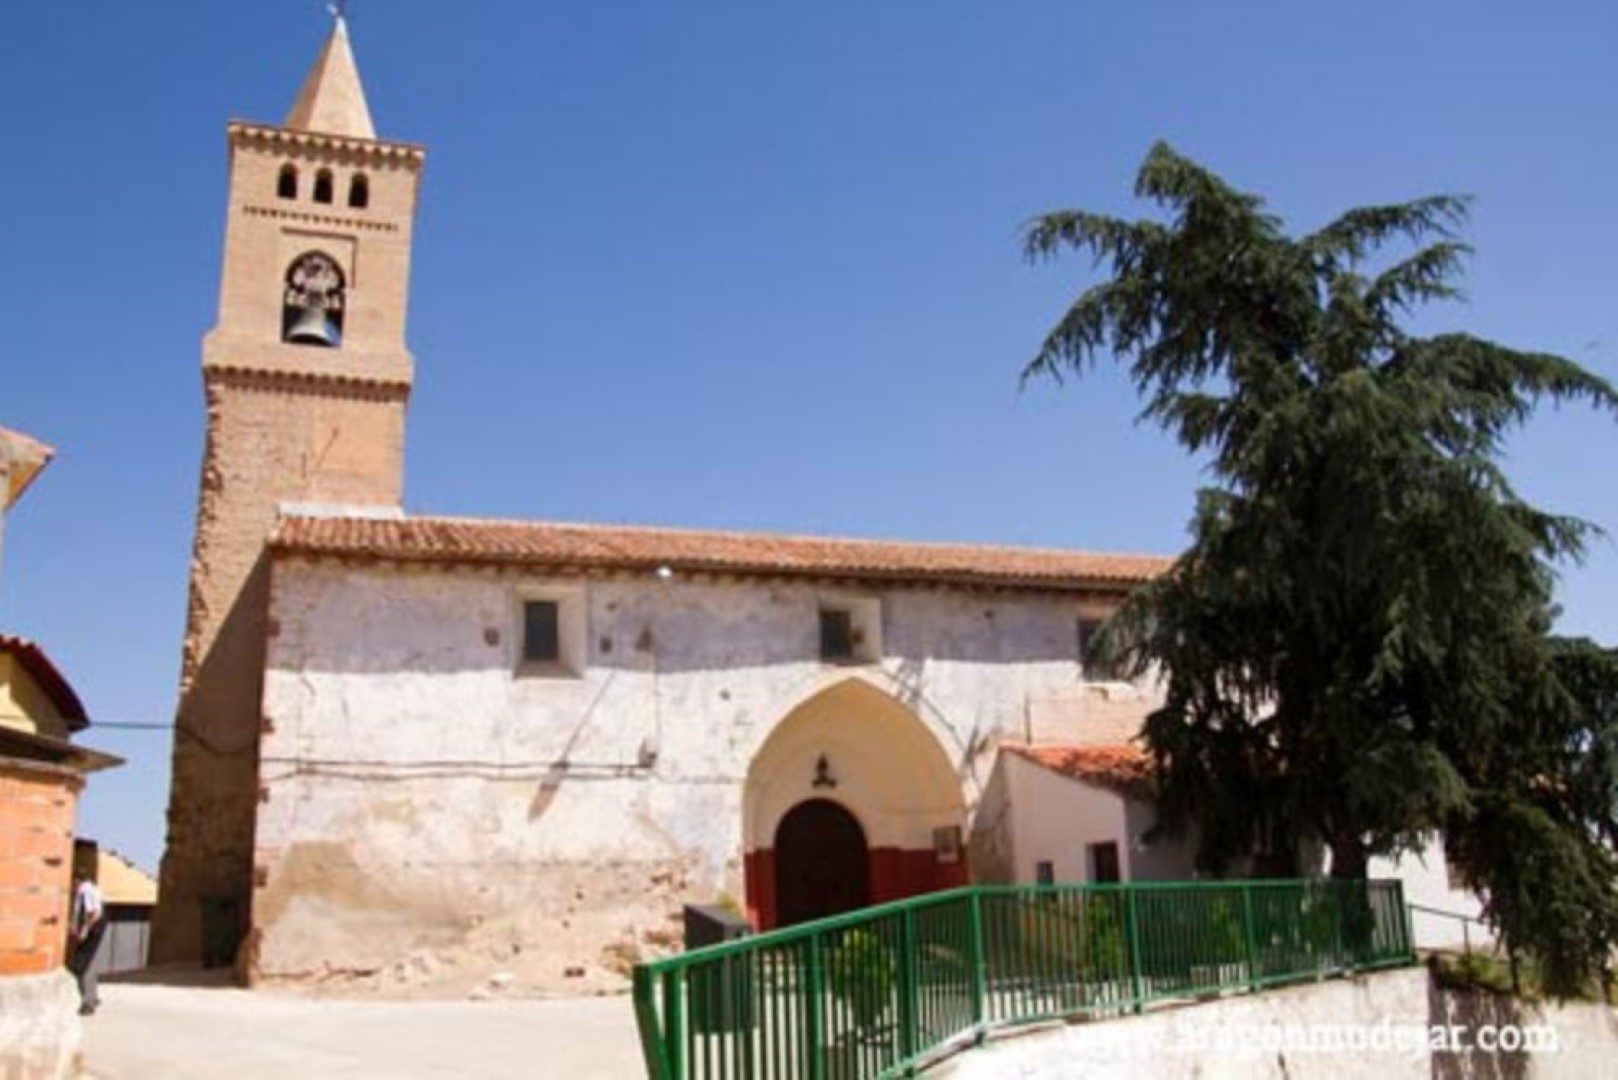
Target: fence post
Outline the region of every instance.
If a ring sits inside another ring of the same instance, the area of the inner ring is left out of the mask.
[[[826,1080],[826,1048],[824,1044],[825,1018],[824,1013],[823,976],[819,933],[814,933],[804,939],[808,953],[806,965],[806,1048],[808,1056],[808,1070],[811,1080]]]
[[[1413,962],[1417,959],[1412,911],[1404,896],[1402,880],[1394,879],[1392,885],[1394,892],[1393,900],[1401,917],[1401,928],[1403,932],[1403,949],[1404,957]],[[1468,924],[1463,921],[1463,928]]]
[[[1142,958],[1137,907],[1137,892],[1133,883],[1121,886],[1124,892],[1126,906],[1125,917],[1131,957],[1131,980],[1134,1011],[1138,1013],[1142,1012],[1144,1007],[1144,986],[1142,974]]]
[[[917,962],[914,917],[914,910],[907,908],[901,913],[900,928],[899,1003],[901,1056],[907,1060],[919,1052]]]
[[[652,971],[643,965],[636,965],[633,971],[632,990],[643,1056],[652,1080],[670,1080],[671,1068],[666,1051],[668,1044],[663,1026],[665,1022],[657,1007],[656,994],[657,980]]]
[[[682,1033],[684,1025],[683,1015],[684,1011],[682,973],[678,968],[665,972],[663,981],[667,1026],[664,1037],[670,1080],[683,1080],[685,1074]]]
[[[981,891],[975,887],[968,895],[968,932],[971,957],[971,985],[973,1020],[980,1038],[987,1024],[987,967]]]
[[[1256,991],[1259,987],[1259,958],[1253,906],[1253,890],[1251,882],[1244,882],[1242,887],[1244,914],[1244,925],[1247,959],[1249,989]]]

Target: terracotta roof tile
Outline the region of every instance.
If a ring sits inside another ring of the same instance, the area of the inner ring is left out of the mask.
[[[1133,743],[1102,745],[1035,745],[1002,744],[1002,749],[1069,778],[1094,784],[1129,795],[1150,795],[1154,780],[1154,771],[1151,757],[1144,749]]]
[[[88,725],[88,718],[81,701],[66,679],[54,665],[39,645],[22,637],[0,633],[0,652],[14,657],[22,668],[26,670],[62,716],[72,731],[80,730]]]
[[[284,515],[270,540],[276,553],[360,557],[419,562],[509,564],[572,568],[653,569],[666,565],[675,570],[889,580],[929,580],[1052,589],[1126,588],[1160,575],[1173,564],[1167,557],[976,545],[902,542],[683,529],[425,517],[376,518]]]

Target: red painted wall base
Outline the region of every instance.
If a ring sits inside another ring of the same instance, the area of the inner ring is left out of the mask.
[[[939,863],[932,849],[911,850],[891,848],[870,849],[869,856],[870,903],[880,903],[967,884],[970,876],[964,857],[952,863]],[[776,928],[775,861],[773,849],[761,849],[744,854],[745,900],[748,919],[756,929],[765,930]]]

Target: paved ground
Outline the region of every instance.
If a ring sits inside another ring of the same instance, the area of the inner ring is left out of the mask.
[[[632,1078],[643,1075],[629,998],[615,997],[547,1001],[391,1003],[311,999],[244,991],[235,987],[102,983],[103,1007],[85,1022],[85,1061],[91,1076],[103,1080],[149,1078],[258,1080],[262,1078],[495,1078],[499,1077]]]

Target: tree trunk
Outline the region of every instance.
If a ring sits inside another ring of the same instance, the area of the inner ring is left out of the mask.
[[[1270,849],[1257,854],[1253,861],[1252,876],[1259,878],[1294,878],[1299,876],[1298,860],[1293,852]]]
[[[1330,875],[1333,879],[1340,880],[1363,879],[1366,875],[1368,864],[1368,853],[1364,840],[1354,833],[1339,832],[1332,837],[1330,847],[1332,855]]]

